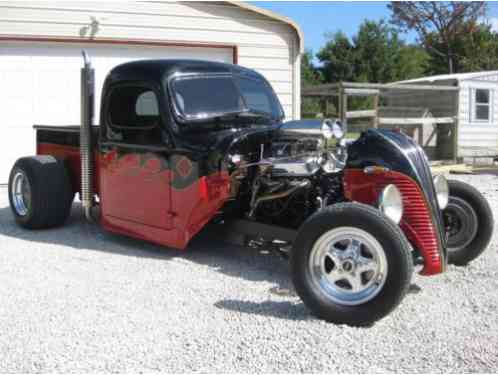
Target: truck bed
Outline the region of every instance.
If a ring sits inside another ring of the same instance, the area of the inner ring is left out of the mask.
[[[36,132],[36,155],[50,155],[65,160],[67,165],[74,193],[80,192],[81,182],[81,171],[80,142],[80,125],[71,126],[35,125],[33,127]],[[94,177],[94,186],[97,194],[98,192],[98,175],[99,173],[97,160],[96,160],[98,153],[94,152],[94,163],[95,170]],[[92,126],[92,141],[95,151],[98,142],[99,130],[99,126]]]
[[[37,144],[42,143],[51,143],[55,144],[79,147],[80,129],[82,128],[78,125],[59,126],[49,125],[34,125],[33,127],[36,132],[36,138]],[[95,145],[97,141],[99,133],[99,126],[92,126],[92,139]]]

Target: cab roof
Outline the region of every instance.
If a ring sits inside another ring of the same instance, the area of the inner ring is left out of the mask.
[[[110,71],[107,77],[107,83],[129,81],[141,81],[158,82],[178,74],[242,74],[265,80],[263,76],[253,70],[236,65],[210,61],[198,60],[176,59],[159,59],[157,60],[139,60],[122,64],[117,66]]]

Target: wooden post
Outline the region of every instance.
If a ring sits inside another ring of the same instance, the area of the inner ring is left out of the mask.
[[[341,83],[338,83],[337,92],[337,113],[339,121],[343,122],[342,121],[342,95],[342,90]]]
[[[347,108],[348,110],[348,96],[347,94],[343,92],[342,109],[342,113],[341,122],[342,122],[345,133],[347,133],[348,129]]]
[[[320,96],[320,108],[322,115],[323,118],[326,118],[327,116],[327,98],[326,96],[322,96],[321,98]]]
[[[373,117],[373,126],[374,128],[378,128],[379,120],[379,98],[380,94],[376,94],[374,97],[373,102],[373,108],[375,112],[375,117]]]
[[[417,128],[418,136],[418,143],[422,148],[423,142],[423,125],[419,125],[415,128]]]
[[[347,95],[341,82],[339,85],[338,91],[339,95],[338,94],[339,101],[338,105],[339,117],[342,124],[347,124]]]
[[[453,152],[453,162],[456,163],[458,162],[458,141],[459,109],[459,99],[460,87],[459,90],[455,92],[454,97],[454,114],[453,112],[454,117],[454,121],[452,125],[452,132]]]

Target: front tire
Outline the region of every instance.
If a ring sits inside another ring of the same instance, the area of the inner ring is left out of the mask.
[[[9,196],[10,206],[17,223],[24,228],[37,229],[55,227],[63,224],[69,215],[74,195],[67,169],[63,161],[48,155],[24,157],[17,160],[11,171],[9,179]]]
[[[301,227],[292,249],[290,263],[292,279],[297,293],[315,316],[330,322],[358,326],[371,324],[389,314],[401,301],[408,291],[413,271],[413,263],[409,244],[398,226],[375,208],[360,203],[341,203],[326,208],[311,216]]]
[[[449,201],[447,207],[443,210],[443,215],[448,235],[447,247],[448,249],[448,263],[456,265],[465,265],[476,258],[487,248],[492,236],[494,225],[493,215],[490,207],[487,201],[479,191],[469,184],[455,180],[449,180]]]

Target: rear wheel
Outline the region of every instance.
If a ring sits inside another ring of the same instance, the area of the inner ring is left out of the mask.
[[[447,246],[448,252],[448,262],[457,265],[464,265],[476,258],[485,250],[491,238],[493,230],[494,223],[491,209],[487,201],[477,189],[470,185],[460,181],[448,180],[449,188],[449,202],[443,213],[446,229],[448,236]]]
[[[17,160],[10,174],[9,181],[9,199],[11,209],[18,224],[26,228],[32,229],[47,228],[62,225],[69,215],[74,195],[67,170],[63,161],[57,159],[52,156],[45,156],[25,157]]]
[[[356,203],[344,203],[331,206],[318,212],[306,221],[300,229],[291,254],[291,272],[296,291],[309,309],[317,316],[330,322],[354,325],[363,325],[370,324],[384,317],[399,304],[408,290],[413,270],[413,264],[409,245],[400,229],[389,219],[377,210],[369,206]]]

